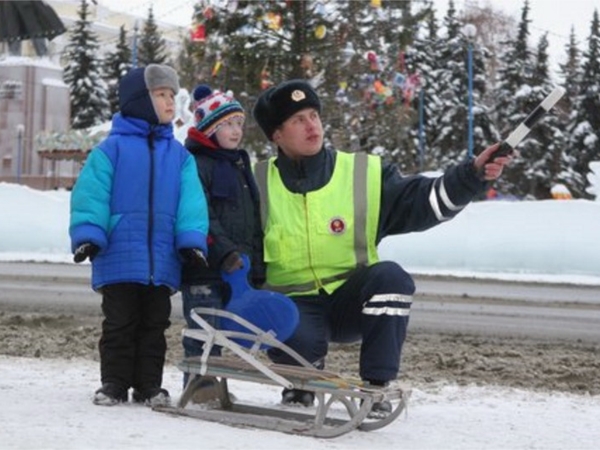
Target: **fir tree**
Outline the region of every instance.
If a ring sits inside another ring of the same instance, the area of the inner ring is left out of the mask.
[[[139,66],[146,66],[153,63],[156,64],[164,64],[167,62],[166,45],[165,40],[162,38],[155,20],[152,5],[148,11],[148,16],[144,23],[141,34],[137,43],[137,61]]]
[[[438,111],[441,105],[437,89],[439,85],[438,78],[441,73],[438,55],[439,49],[438,26],[434,11],[430,10],[427,20],[421,24],[420,29],[406,54],[407,59],[410,63],[411,70],[419,76],[419,88],[415,105],[419,119],[409,132],[414,146],[419,149],[419,159],[418,163],[419,171],[437,169],[440,155],[433,151],[434,138],[440,133]]]
[[[573,103],[573,114],[569,127],[571,134],[569,149],[570,155],[576,155],[575,171],[583,176],[580,182],[575,188],[574,194],[580,196],[589,196],[586,192],[586,180],[585,176],[590,170],[589,163],[600,159],[600,25],[598,10],[594,10],[587,50],[583,51],[579,91]]]
[[[528,16],[530,10],[528,0],[526,0],[523,7],[516,38],[506,43],[507,51],[500,56],[500,67],[498,71],[499,78],[495,92],[495,119],[502,137],[506,138],[525,118],[528,113],[536,106],[534,99],[530,96],[531,88],[530,83],[532,78],[534,60],[528,46],[529,26],[531,21]],[[522,158],[516,158],[513,162],[504,172],[502,177],[496,181],[495,186],[500,193],[521,196],[528,192],[523,183],[523,174],[526,169],[526,161]]]
[[[566,53],[566,62],[559,64],[559,71],[563,81],[562,85],[566,91],[564,98],[560,101],[568,115],[572,109],[573,105],[572,103],[577,94],[581,76],[581,54],[574,27],[572,27],[569,37],[569,40],[565,47]]]
[[[498,82],[495,93],[495,120],[502,135],[507,136],[518,123],[513,116],[516,111],[522,117],[522,106],[515,101],[515,96],[522,86],[527,85],[532,69],[532,55],[528,46],[529,28],[530,20],[528,16],[530,10],[528,0],[526,0],[523,7],[516,37],[504,43],[505,52],[499,56]]]
[[[131,69],[131,50],[127,43],[127,34],[124,26],[121,26],[118,41],[115,50],[106,54],[104,66],[104,79],[108,88],[107,92],[110,105],[111,114],[115,113],[119,110],[118,87],[120,79]]]
[[[185,88],[190,92],[192,92],[198,80],[196,71],[198,66],[195,59],[194,50],[196,43],[192,41],[190,37],[185,37],[183,41],[182,48],[177,59],[177,63],[180,85]]]
[[[433,151],[437,158],[437,168],[444,168],[453,163],[459,158],[466,156],[467,144],[467,69],[466,62],[468,43],[461,31],[461,27],[457,17],[454,2],[450,0],[448,9],[443,21],[446,33],[439,45],[440,67],[444,68],[438,71],[436,88],[439,100],[437,116],[438,132],[434,137],[433,146]],[[463,126],[456,126],[456,124],[463,124]]]
[[[573,103],[577,96],[582,75],[581,66],[581,54],[576,37],[574,28],[572,28],[566,48],[566,61],[559,66],[564,88],[566,93],[559,105],[555,106],[563,122],[568,122],[570,117],[574,117]],[[575,164],[577,159],[576,154],[572,153],[568,143],[562,152],[559,163],[559,171],[557,175],[557,182],[561,183],[568,187],[572,193],[576,192],[580,193],[579,188],[584,185],[583,174],[580,174],[575,171]]]
[[[516,178],[513,192],[520,196],[538,199],[551,199],[551,189],[556,182],[559,174],[563,149],[566,145],[567,138],[564,132],[564,125],[554,110],[542,117],[536,124],[525,139],[519,146],[520,155],[519,160],[522,170],[520,177]],[[528,88],[523,90],[521,103],[527,105],[528,109],[526,113],[531,112],[552,90],[554,86],[549,73],[547,48],[548,44],[547,35],[543,35],[538,44],[534,65]]]
[[[485,62],[487,57],[487,51],[479,45],[476,37],[465,37],[464,29],[456,17],[453,2],[451,2],[444,21],[447,34],[439,45],[439,64],[437,79],[437,85],[439,104],[436,108],[436,134],[434,138],[432,151],[437,157],[438,168],[445,168],[465,158],[468,152],[469,94],[468,63],[469,49],[471,49],[472,60],[473,142],[473,155],[477,154],[497,139],[498,134],[491,119],[488,109],[483,102],[487,87]]]
[[[64,79],[70,90],[71,118],[71,124],[74,129],[82,129],[102,123],[109,117],[109,104],[107,98],[107,87],[102,79],[100,69],[101,63],[97,58],[99,46],[97,37],[91,28],[91,23],[88,19],[88,5],[86,0],[82,0],[78,13],[78,18],[70,32],[69,42],[65,49],[65,58],[67,63],[64,69]]]

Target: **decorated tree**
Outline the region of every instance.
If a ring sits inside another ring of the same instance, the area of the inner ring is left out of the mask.
[[[195,79],[222,90],[232,90],[249,110],[262,90],[289,78],[303,78],[309,80],[317,90],[323,103],[323,122],[326,127],[326,142],[344,150],[376,152],[414,170],[417,164],[416,149],[408,133],[417,121],[415,95],[419,77],[410,72],[404,56],[419,21],[425,17],[420,3],[416,14],[411,13],[411,2],[357,2],[349,0],[330,2],[308,0],[290,1],[198,2],[195,9],[194,24],[190,34],[192,44],[190,53],[197,56]],[[262,156],[266,151],[264,137],[250,122],[244,144]]]

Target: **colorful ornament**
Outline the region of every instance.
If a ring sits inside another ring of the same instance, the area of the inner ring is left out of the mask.
[[[343,65],[347,65],[352,59],[352,58],[356,53],[356,52],[351,42],[347,42],[345,47],[341,50],[341,52],[343,59]]]
[[[218,55],[214,65],[211,73],[212,77],[217,77],[219,72],[220,71],[223,64],[222,61],[222,57],[219,55]]]
[[[401,91],[404,87],[406,79],[405,75],[397,71],[394,75],[392,83],[394,87],[398,87]]]
[[[403,93],[404,98],[406,106],[409,106],[415,93],[420,86],[420,78],[417,73],[413,73],[407,77],[404,84]]]
[[[270,79],[270,73],[265,67],[261,72],[260,78],[261,78],[260,82],[260,86],[261,90],[265,90],[274,85],[274,84]]]
[[[206,30],[205,25],[201,23],[196,23],[192,28],[190,32],[190,37],[192,42],[205,42],[206,38]]]
[[[314,63],[313,58],[310,54],[306,53],[304,54],[303,54],[301,58],[300,67],[304,70],[306,78],[307,77],[311,77],[313,73]]]
[[[272,12],[268,12],[265,17],[267,24],[268,28],[277,31],[281,29],[282,23],[282,18],[280,14]]]
[[[320,40],[324,38],[326,34],[327,30],[326,26],[322,24],[321,24],[317,26],[315,30],[315,37]]]
[[[366,56],[368,61],[370,65],[370,69],[373,71],[379,71],[380,69],[378,57],[376,53],[372,51],[368,51]]]
[[[203,14],[204,18],[207,20],[211,20],[214,16],[214,11],[211,6],[208,6],[204,9]]]

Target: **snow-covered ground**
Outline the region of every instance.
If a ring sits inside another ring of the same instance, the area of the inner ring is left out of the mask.
[[[329,449],[532,449],[596,449],[600,440],[600,429],[597,425],[600,397],[558,393],[539,393],[490,386],[484,387],[435,384],[414,387],[408,411],[390,426],[372,433],[356,432],[331,440],[285,435],[277,432],[242,429],[161,414],[140,406],[126,405],[110,408],[93,406],[91,396],[98,383],[98,363],[86,360],[47,360],[0,356],[0,448],[13,449],[251,449],[302,449],[306,447]],[[600,202],[573,201],[510,202],[492,201],[472,204],[455,220],[426,232],[386,239],[381,246],[382,257],[399,261],[411,272],[457,274],[467,276],[489,276],[600,285]],[[67,229],[69,193],[62,191],[42,192],[11,184],[0,183],[0,260],[71,262]],[[274,405],[280,398],[279,388],[232,382],[232,391],[240,398]],[[174,366],[165,369],[165,385],[176,401],[181,389],[181,375]]]
[[[385,428],[368,433],[356,431],[334,439],[318,439],[284,434],[273,431],[240,429],[190,418],[174,417],[132,404],[102,408],[91,403],[91,392],[97,386],[98,364],[85,360],[49,360],[0,357],[0,394],[4,405],[0,409],[0,447],[4,449],[77,449],[175,449],[179,450],[218,449],[325,449],[329,450],[370,449],[443,449],[447,450],[524,449],[562,450],[571,449],[596,449],[600,438],[598,423],[600,398],[565,394],[542,394],[505,388],[443,385],[414,389],[407,413]],[[241,399],[274,406],[280,397],[279,389],[233,381],[230,389]],[[177,394],[181,386],[181,375],[174,367],[166,367],[164,387]]]

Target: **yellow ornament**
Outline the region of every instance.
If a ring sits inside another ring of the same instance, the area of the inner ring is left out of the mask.
[[[282,18],[280,14],[272,12],[268,12],[265,17],[266,19],[268,28],[277,31],[281,29],[282,23]]]
[[[321,24],[322,25],[318,25],[315,30],[315,37],[320,40],[324,38],[326,34],[327,30],[325,25]]]

